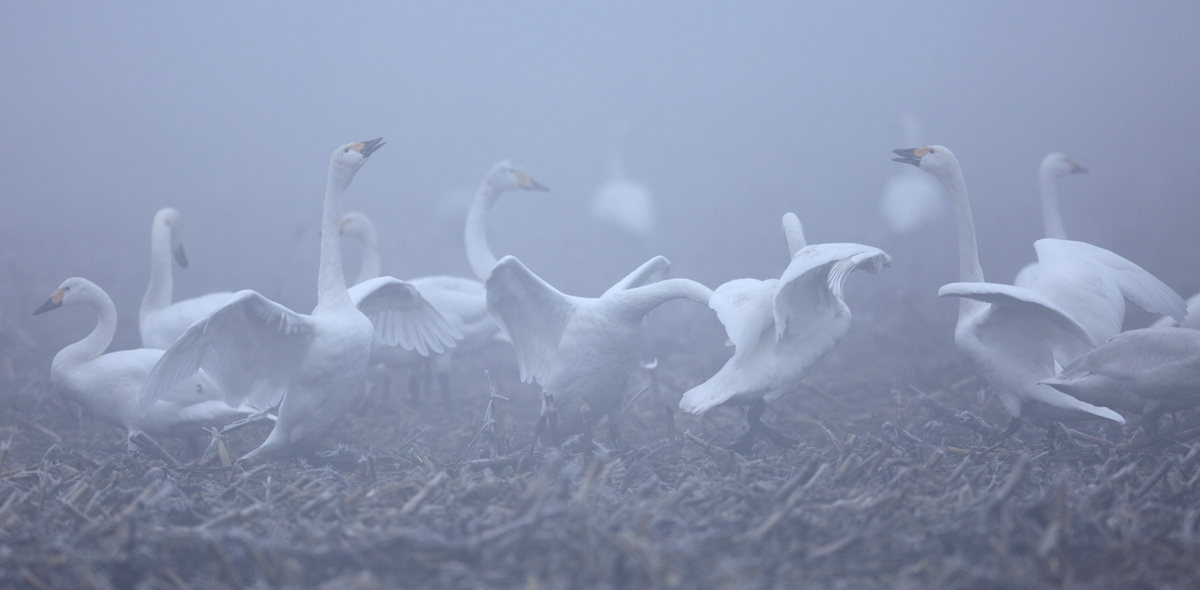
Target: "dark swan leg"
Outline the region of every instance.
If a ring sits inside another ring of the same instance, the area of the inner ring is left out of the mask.
[[[752,450],[754,437],[759,435],[769,440],[778,447],[789,448],[796,446],[797,442],[762,422],[761,418],[766,408],[766,401],[758,399],[749,405],[746,416],[748,424],[748,431],[730,447],[741,454]]]
[[[994,450],[1019,430],[1021,425],[1021,420],[1019,416],[1012,418],[1007,429],[1003,432],[995,443],[979,453],[980,455],[984,455]]]

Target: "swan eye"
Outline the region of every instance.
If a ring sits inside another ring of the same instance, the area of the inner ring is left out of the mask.
[[[343,151],[343,153],[347,153],[351,150],[348,148],[344,148]]]

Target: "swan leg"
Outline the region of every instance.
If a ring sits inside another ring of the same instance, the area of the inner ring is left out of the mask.
[[[797,442],[762,422],[761,418],[766,408],[766,402],[761,399],[757,399],[748,406],[746,414],[748,425],[748,431],[732,445],[731,449],[744,454],[752,449],[754,437],[759,435],[781,448],[790,448],[796,446]]]
[[[993,444],[979,453],[979,455],[985,455],[996,449],[998,447],[1005,441],[1016,433],[1019,429],[1021,425],[1021,420],[1019,416],[1016,416],[1011,418],[1009,425],[1007,428]]]

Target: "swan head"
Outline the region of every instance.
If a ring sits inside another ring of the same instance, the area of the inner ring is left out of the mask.
[[[181,268],[188,268],[188,261],[181,240],[181,218],[179,212],[172,208],[163,208],[156,213],[153,223],[152,236],[162,233],[167,234],[172,255]]]
[[[381,137],[371,140],[346,144],[336,149],[331,158],[331,170],[336,170],[352,175],[364,164],[369,156],[386,144]]]
[[[947,147],[937,145],[906,149],[897,149],[892,152],[900,157],[893,158],[893,161],[910,164],[932,174],[940,179],[951,176],[961,171],[957,158]]]
[[[1059,152],[1051,152],[1044,157],[1040,168],[1042,176],[1056,179],[1071,174],[1086,173],[1087,169],[1079,165],[1070,158]]]
[[[373,224],[367,216],[358,212],[349,212],[342,216],[339,222],[339,233],[344,236],[350,236],[365,241],[374,241],[375,231]]]
[[[486,177],[484,182],[497,192],[520,189],[521,190],[549,191],[548,187],[537,182],[525,171],[506,160],[495,164]]]
[[[53,292],[46,302],[34,311],[34,316],[65,306],[76,305],[94,300],[104,294],[97,285],[83,278],[74,277],[66,280]]]

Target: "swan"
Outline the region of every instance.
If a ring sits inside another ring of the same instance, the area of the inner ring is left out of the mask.
[[[487,312],[484,284],[474,279],[442,275],[433,275],[408,280],[421,294],[464,338],[455,351],[463,350],[463,345],[478,345],[494,338],[500,330]],[[361,265],[355,287],[351,288],[351,295],[356,304],[371,292],[356,286],[380,275],[381,261],[374,224],[364,213],[351,212],[344,215],[338,223],[341,236],[360,239],[363,245]],[[372,351],[372,363],[380,363],[397,368],[412,368],[433,360],[443,394],[449,394],[449,356],[427,357],[398,346],[386,346],[377,344]],[[414,381],[418,380],[419,373],[414,373]]]
[[[627,178],[624,169],[624,147],[629,135],[628,125],[621,124],[616,127],[613,133],[613,141],[609,178],[595,190],[589,206],[591,216],[602,222],[610,224],[639,239],[646,239],[653,233],[655,224],[655,214],[653,198],[649,190],[645,185]]]
[[[1031,289],[985,282],[979,261],[972,214],[961,168],[955,155],[944,146],[935,145],[908,149],[896,149],[894,161],[911,164],[933,175],[942,183],[952,201],[958,229],[960,281],[940,287],[939,296],[960,296],[959,315],[955,331],[955,344],[994,389],[1012,419],[1001,440],[1013,435],[1020,428],[1022,416],[1031,415],[1057,420],[1103,418],[1124,424],[1124,418],[1110,409],[1083,402],[1039,382],[1054,375],[1056,359],[1077,358],[1095,345],[1088,332],[1062,308]],[[1043,254],[1054,255],[1057,250],[1038,250],[1044,276],[1048,271]],[[1039,240],[1040,244],[1061,240]]]
[[[597,416],[608,416],[610,433],[616,443],[620,410],[630,376],[639,364],[640,344],[644,333],[643,320],[648,313],[668,300],[683,298],[707,304],[713,291],[689,279],[665,279],[644,285],[610,289],[598,298],[577,297],[563,294],[534,274],[513,256],[506,256],[497,263],[486,283],[488,311],[513,342],[522,382],[537,382],[544,391],[554,395],[555,404],[562,412],[559,424],[560,434],[581,433],[582,419],[578,410],[583,397],[588,396],[590,406]],[[540,421],[534,436],[534,444],[545,425]],[[657,270],[664,263],[652,261]]]
[[[178,211],[172,208],[164,208],[157,212],[152,223],[150,280],[139,310],[139,329],[143,347],[165,349],[173,342],[195,321],[210,314],[231,300],[234,293],[218,292],[172,303],[173,283],[171,257],[183,268],[187,268],[188,262],[180,237],[181,231],[181,220]]]
[[[465,246],[469,263],[475,276],[481,281],[486,281],[497,261],[488,244],[487,235],[487,216],[502,193],[512,190],[541,191],[549,191],[547,187],[537,182],[527,173],[506,160],[499,162],[492,167],[479,187],[467,215],[465,230]]]
[[[96,325],[87,337],[64,348],[55,355],[51,367],[51,382],[60,392],[93,411],[103,420],[125,428],[130,438],[138,432],[179,437],[202,435],[204,427],[220,427],[248,416],[253,410],[246,408],[235,408],[226,403],[224,392],[205,373],[193,371],[168,390],[151,406],[139,407],[139,390],[165,351],[157,349],[145,348],[104,353],[116,332],[117,316],[112,300],[101,288],[86,279],[76,277],[65,280],[33,315],[38,315],[61,307],[82,306],[91,308],[97,315]]]
[[[1121,333],[1068,366],[1058,375],[1042,382],[1078,399],[1143,415],[1148,432],[1157,432],[1158,419],[1164,413],[1200,405],[1200,330],[1167,327],[1139,329]]]
[[[890,263],[890,256],[878,249],[858,244],[840,243],[806,245],[799,220],[793,213],[783,216],[783,229],[792,256],[790,264],[778,280],[737,279],[723,284],[714,291],[709,303],[726,330],[736,352],[712,378],[684,393],[679,405],[682,410],[698,415],[720,404],[749,406],[747,417],[750,428],[735,447],[749,447],[756,433],[762,433],[779,445],[790,446],[791,441],[760,421],[767,403],[795,390],[811,366],[833,348],[848,331],[851,321],[850,310],[842,299],[843,282],[851,272],[860,268],[875,273]]]
[[[1088,171],[1060,152],[1051,152],[1044,157],[1039,168],[1039,184],[1045,237],[1065,240],[1067,236],[1062,223],[1057,194],[1057,180],[1067,175],[1084,173]],[[1022,287],[1030,288],[1036,278],[1038,270],[1038,263],[1029,263],[1018,272],[1013,284]]]
[[[150,405],[185,376],[203,367],[226,391],[257,406],[280,404],[275,426],[262,445],[243,456],[241,462],[279,458],[307,450],[330,429],[365,390],[367,368],[373,342],[415,349],[422,354],[445,351],[459,335],[411,284],[389,277],[373,278],[353,288],[371,293],[358,299],[346,287],[341,260],[338,225],[343,194],[360,167],[383,145],[382,138],[339,146],[330,159],[321,230],[321,245],[317,305],[310,315],[299,314],[250,290],[239,291],[230,303],[190,327],[165,353],[142,388],[140,403]]]

